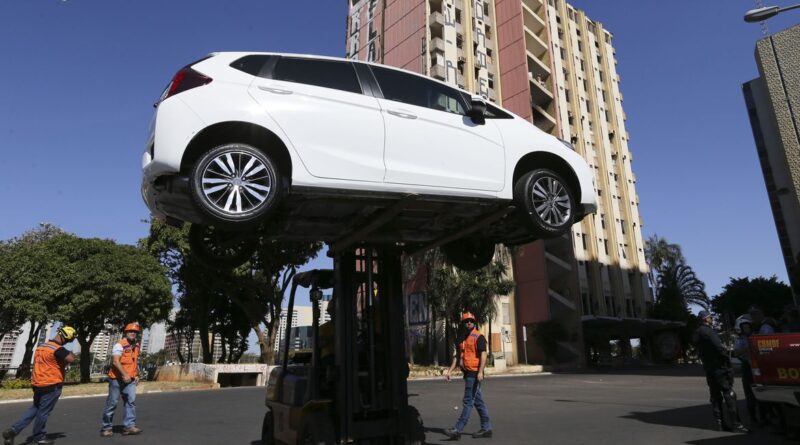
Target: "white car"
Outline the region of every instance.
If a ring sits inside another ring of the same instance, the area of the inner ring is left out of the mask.
[[[317,240],[341,247],[352,242],[398,243],[412,250],[440,245],[454,264],[467,270],[490,262],[496,242],[511,245],[564,235],[574,223],[596,210],[592,171],[570,144],[541,131],[526,120],[465,91],[415,73],[391,67],[336,58],[288,54],[223,52],[212,54],[179,70],[160,97],[143,159],[142,196],[154,216],[172,223],[193,222],[193,247],[206,246],[222,263],[234,245],[248,245],[242,234],[288,240]]]

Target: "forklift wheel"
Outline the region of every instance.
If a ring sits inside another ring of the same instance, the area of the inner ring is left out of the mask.
[[[416,408],[412,406],[408,406],[403,421],[404,421],[405,439],[404,443],[407,445],[423,445],[425,442],[425,432],[422,419],[420,414]]]
[[[192,256],[205,266],[214,269],[226,270],[235,268],[243,264],[251,258],[257,246],[258,240],[251,233],[244,231],[231,231],[221,230],[211,226],[192,224],[189,233],[189,242]]]
[[[308,414],[304,419],[300,437],[299,445],[327,445],[336,443],[336,436],[334,428],[330,418],[324,412],[317,411]]]
[[[494,257],[495,249],[495,244],[491,241],[479,238],[462,238],[449,243],[442,246],[442,250],[448,262],[457,268],[466,271],[474,271],[480,269],[489,265]]]
[[[274,432],[274,422],[272,410],[268,408],[265,414],[262,427],[261,445],[275,445]]]

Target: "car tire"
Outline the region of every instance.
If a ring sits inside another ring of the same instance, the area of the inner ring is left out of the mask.
[[[472,271],[480,269],[490,264],[494,256],[495,250],[495,245],[492,241],[479,238],[470,238],[468,237],[451,242],[442,246],[442,252],[445,256],[447,261],[457,268],[466,271]]]
[[[334,426],[330,418],[323,412],[317,411],[308,414],[304,419],[299,437],[299,445],[325,445],[337,443]]]
[[[534,233],[537,238],[555,238],[567,232],[574,223],[577,211],[576,201],[574,195],[567,182],[557,173],[548,169],[536,169],[525,174],[516,181],[514,188],[514,200],[518,208],[519,215],[523,221]]]
[[[274,432],[275,432],[274,425],[274,417],[271,409],[267,408],[262,425],[261,441],[261,445],[274,445],[275,441]]]
[[[192,224],[189,231],[189,243],[192,258],[196,260],[205,267],[216,269],[227,270],[235,268],[250,260],[258,244],[258,239],[252,232],[230,231],[206,225]]]
[[[423,421],[419,412],[414,406],[408,406],[405,412],[403,421],[404,435],[404,439],[403,443],[407,445],[421,445],[425,444],[425,433]]]
[[[229,143],[215,148],[202,155],[192,167],[190,179],[191,194],[195,202],[213,224],[235,229],[256,223],[274,209],[282,196],[283,179],[275,161],[266,153],[250,145],[238,143]]]

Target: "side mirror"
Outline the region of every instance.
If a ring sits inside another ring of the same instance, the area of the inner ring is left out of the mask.
[[[477,97],[473,97],[471,101],[471,105],[470,109],[466,115],[471,118],[474,123],[480,125],[485,125],[485,118],[487,107],[485,101],[481,98]]]

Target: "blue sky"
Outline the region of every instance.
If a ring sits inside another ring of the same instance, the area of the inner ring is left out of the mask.
[[[225,50],[262,50],[309,53],[339,56],[344,55],[346,2],[323,0],[130,1],[112,0],[2,0],[0,10],[0,144],[4,170],[0,177],[0,200],[3,204],[0,240],[16,236],[42,222],[50,222],[83,236],[106,237],[130,244],[147,234],[147,211],[139,195],[140,159],[155,99],[179,67],[210,52]],[[787,279],[741,93],[741,83],[758,75],[753,56],[754,43],[761,36],[759,26],[742,22],[742,14],[755,3],[748,0],[720,0],[712,1],[572,0],[574,4],[614,33],[638,186],[645,236],[656,233],[682,245],[688,261],[714,295],[733,276],[775,275]],[[800,22],[800,12],[794,10],[769,21],[772,32]],[[314,265],[328,264],[324,256]]]

